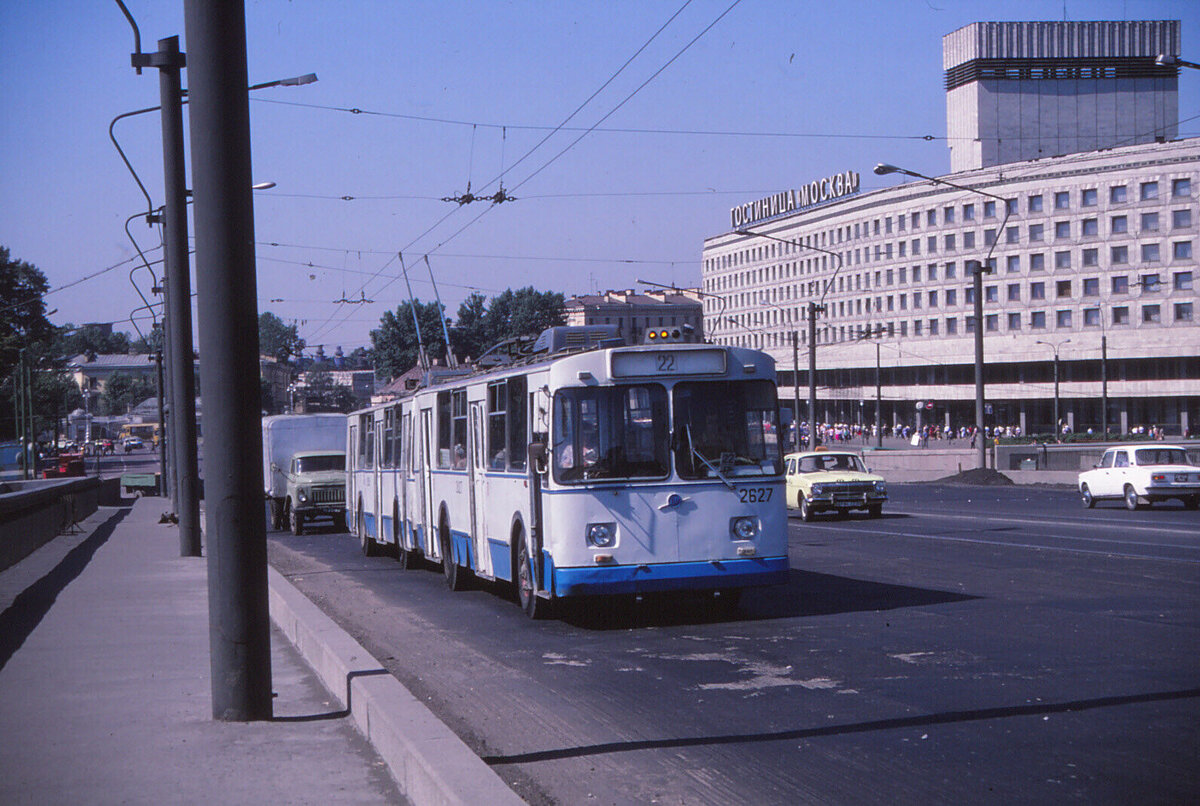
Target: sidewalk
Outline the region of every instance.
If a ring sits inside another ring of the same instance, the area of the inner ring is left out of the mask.
[[[350,717],[277,628],[271,630],[275,719],[269,722],[223,723],[211,718],[206,559],[179,557],[178,529],[157,524],[164,501],[145,497],[129,508],[103,508],[82,524],[82,534],[60,536],[0,576],[0,804],[83,803],[288,803],[396,803],[405,801],[382,759],[355,729]]]

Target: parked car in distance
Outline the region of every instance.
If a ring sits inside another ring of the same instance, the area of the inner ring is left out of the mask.
[[[1092,508],[1099,499],[1123,499],[1127,509],[1135,510],[1146,504],[1178,498],[1189,510],[1200,508],[1200,467],[1193,463],[1183,447],[1158,443],[1117,446],[1107,449],[1096,466],[1079,474],[1078,486],[1084,508]]]
[[[817,513],[832,511],[842,514],[852,510],[866,510],[871,517],[879,517],[887,497],[886,484],[881,476],[870,472],[859,454],[851,451],[818,449],[814,451],[792,453],[785,456],[786,478],[786,499],[789,508],[799,509],[802,519],[809,522]]]

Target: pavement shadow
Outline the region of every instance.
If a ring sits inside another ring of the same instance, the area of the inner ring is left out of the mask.
[[[110,538],[118,524],[130,513],[130,509],[122,508],[97,527],[88,537],[68,552],[52,570],[18,595],[10,606],[0,614],[0,669],[2,669],[38,625],[56,601],[58,594],[78,576],[88,564],[96,551]]]
[[[736,621],[758,621],[771,619],[813,617],[852,612],[877,611],[955,603],[980,598],[960,593],[893,584],[792,569],[785,585],[746,590],[737,604],[698,594],[649,595],[639,598],[628,596],[565,602],[559,615],[564,622],[583,629],[600,630],[679,626]]]
[[[607,743],[552,749],[509,755],[491,755],[481,757],[485,763],[495,766],[591,757],[620,752],[654,749],[672,749],[724,745],[741,745],[768,742],[789,741],[911,728],[984,721],[1016,717],[1042,716],[1124,706],[1134,704],[1169,702],[1200,697],[1200,688],[1174,691],[1152,692],[1059,702],[1052,702],[943,712],[836,725],[825,725],[770,732],[655,739]]]

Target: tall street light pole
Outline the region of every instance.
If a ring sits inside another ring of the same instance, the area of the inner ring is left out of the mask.
[[[982,275],[992,271],[991,258],[996,246],[1004,235],[1011,211],[1008,199],[967,186],[957,184],[885,163],[874,166],[874,173],[878,175],[897,173],[973,193],[999,201],[1004,207],[1004,217],[982,263],[968,264],[967,269],[973,273],[975,409],[975,424],[978,449],[978,467],[984,470],[987,466],[987,446],[985,436],[984,367],[984,328]]]
[[[1053,352],[1054,406],[1054,425],[1055,439],[1057,442],[1061,433],[1060,426],[1059,363],[1059,353],[1061,346],[1072,341],[1068,338],[1055,343],[1040,340],[1036,341],[1036,344],[1047,346],[1051,348]]]
[[[825,311],[824,298],[832,286],[834,279],[844,266],[844,259],[841,253],[828,250],[795,240],[789,240],[744,229],[734,231],[743,236],[763,238],[780,242],[798,248],[821,252],[836,257],[839,263],[834,271],[826,281],[818,304],[810,300],[807,304],[809,371],[808,409],[809,413],[809,450],[815,449],[817,444],[816,377],[816,315]]]

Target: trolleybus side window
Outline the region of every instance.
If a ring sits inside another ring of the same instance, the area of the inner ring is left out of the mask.
[[[660,384],[609,387],[596,387],[560,390],[554,395],[553,450],[555,480],[562,482],[630,478],[665,477],[669,471],[667,394]]]
[[[500,470],[505,469],[507,456],[506,425],[508,398],[507,391],[507,380],[488,384],[487,391],[488,423],[487,452],[489,469]]]
[[[374,467],[374,448],[372,414],[369,412],[360,416],[359,431],[359,445],[358,449],[359,457],[358,467],[365,469],[370,469]]]
[[[489,384],[487,393],[488,415],[488,428],[487,451],[489,469],[498,470],[509,468],[516,470],[524,469],[526,462],[527,431],[526,412],[526,393],[527,385],[525,377],[520,376]]]
[[[527,435],[527,384],[525,376],[508,378],[507,387],[508,396],[507,413],[508,449],[508,464],[511,469],[520,470],[525,469],[528,440]]]
[[[451,393],[447,391],[437,393],[436,409],[437,425],[437,468],[451,468]]]
[[[383,433],[381,450],[380,465],[383,468],[390,468],[394,465],[393,450],[395,430],[395,414],[392,408],[384,409]]]
[[[679,383],[674,388],[674,424],[673,441],[677,470],[681,477],[695,479],[723,476],[774,475],[781,473],[783,466],[778,439],[778,414],[775,387],[768,381],[709,381]]]
[[[438,468],[466,469],[467,408],[465,388],[451,391],[439,392],[437,398]]]

